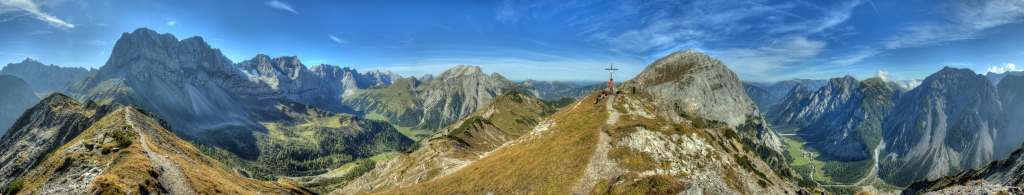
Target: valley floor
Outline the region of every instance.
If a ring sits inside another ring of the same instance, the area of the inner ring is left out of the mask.
[[[870,192],[876,194],[898,194],[902,189],[888,184],[877,177],[879,152],[884,149],[884,145],[880,145],[874,152],[873,158],[862,161],[852,162],[843,162],[832,160],[826,157],[820,156],[816,149],[803,145],[809,143],[801,137],[795,134],[781,134],[789,146],[786,150],[786,154],[791,158],[790,166],[802,176],[806,177],[810,176],[814,182],[826,189],[828,191],[835,194],[851,194],[863,191]],[[871,170],[860,171],[866,169],[869,165]],[[844,174],[844,173],[854,172],[854,174]],[[843,181],[856,181],[854,182],[841,182]],[[856,166],[862,164],[867,166]]]

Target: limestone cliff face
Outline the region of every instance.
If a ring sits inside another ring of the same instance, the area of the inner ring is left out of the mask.
[[[277,91],[286,95],[288,99],[304,104],[315,106],[322,109],[334,112],[345,112],[344,108],[339,105],[343,93],[348,89],[357,89],[355,88],[345,88],[345,79],[337,79],[338,73],[342,73],[344,78],[344,69],[338,70],[337,66],[325,65],[317,65],[315,70],[307,69],[296,56],[274,58],[261,54],[251,59],[234,64],[234,68],[245,74],[249,81],[256,83],[265,83]]]
[[[711,120],[722,121],[734,128],[748,122],[748,118],[758,118],[754,122],[763,124],[759,128],[763,129],[758,134],[759,138],[772,148],[778,149],[780,144],[774,132],[764,127],[760,112],[755,104],[746,94],[737,76],[720,61],[698,52],[690,50],[673,53],[652,63],[633,79],[620,85],[619,89],[630,93],[635,87],[638,94],[649,94],[652,100],[661,102],[672,107],[681,113],[691,113]]]
[[[163,116],[181,131],[191,135],[202,131],[230,127],[236,129],[260,130],[260,125],[254,122],[246,111],[248,109],[271,109],[280,102],[287,100],[287,96],[277,91],[270,83],[249,81],[218,49],[211,48],[200,36],[179,40],[170,34],[159,34],[149,29],[141,28],[131,33],[124,33],[115,45],[107,62],[97,73],[74,85],[68,91],[80,100],[95,100],[101,104],[118,103],[146,108]]]
[[[1000,101],[1007,120],[1006,129],[1002,131],[997,132],[993,154],[993,158],[1003,158],[1010,154],[1011,151],[1015,150],[1022,144],[1024,144],[1024,76],[1009,75],[1000,80],[997,86]]]
[[[33,92],[28,83],[18,77],[7,75],[0,75],[0,135],[4,134],[25,111],[27,109],[38,103],[39,99]]]
[[[314,66],[309,69],[311,73],[316,75],[324,80],[325,80],[325,88],[331,89],[330,95],[336,95],[340,92],[342,97],[349,95],[360,89],[357,79],[357,75],[361,75],[356,70],[348,67],[341,67],[332,65],[320,64],[321,65]]]
[[[693,50],[686,50],[673,53],[652,63],[634,78],[617,86],[621,90],[628,93],[633,92],[656,105],[663,106],[680,114],[693,115],[711,120],[723,122],[743,136],[768,164],[772,165],[774,169],[785,174],[792,174],[781,152],[781,141],[776,132],[770,129],[764,121],[758,108],[745,92],[743,85],[735,74],[721,61]]]
[[[793,121],[793,119],[799,119],[803,117],[797,116],[796,110],[801,110],[803,100],[806,100],[814,91],[810,90],[802,84],[796,84],[787,95],[782,97],[775,106],[772,107],[768,112],[766,119],[769,123],[778,126],[785,124],[804,124],[808,123],[808,120],[800,121]]]
[[[893,112],[883,125],[883,134],[886,147],[885,156],[882,160],[883,167],[891,165],[890,169],[883,168],[880,175],[890,183],[905,185],[911,181],[927,178],[933,179],[971,168],[978,168],[993,159],[994,142],[1007,123],[995,86],[986,77],[976,74],[971,70],[946,67],[940,71],[927,77],[921,85],[908,92],[896,102]]]
[[[0,75],[10,75],[18,77],[24,80],[32,86],[32,91],[42,94],[45,96],[52,92],[64,92],[70,86],[90,75],[96,72],[96,69],[87,69],[79,67],[61,67],[54,65],[46,65],[27,57],[22,63],[11,63],[0,69]]]
[[[786,125],[802,128],[807,126],[821,118],[825,115],[834,114],[840,114],[849,118],[853,111],[864,95],[857,90],[861,83],[851,76],[846,76],[841,78],[834,78],[829,80],[829,84],[803,98],[797,99],[787,99],[787,101],[794,101],[795,105],[791,105],[790,102],[780,103],[780,105],[788,105],[779,109],[773,109],[769,114],[769,121],[773,121],[773,125],[787,126]],[[833,116],[836,118],[844,118],[841,116]]]

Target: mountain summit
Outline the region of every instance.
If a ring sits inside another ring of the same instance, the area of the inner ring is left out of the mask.
[[[899,186],[907,186],[911,181],[926,178],[933,179],[972,168],[977,168],[992,160],[996,137],[1007,122],[1004,116],[995,86],[984,76],[976,74],[971,70],[947,67],[927,77],[921,85],[908,92],[895,103],[895,108],[882,126],[886,154],[881,162],[881,178]]]
[[[699,117],[714,121],[720,121],[739,133],[747,143],[759,153],[761,158],[776,170],[786,175],[795,175],[786,164],[786,160],[782,154],[782,145],[776,132],[770,129],[762,118],[757,106],[746,94],[743,85],[735,74],[723,63],[719,60],[693,50],[675,52],[652,63],[634,78],[619,85],[617,89],[628,93],[634,93],[655,105],[659,105],[684,116]]]

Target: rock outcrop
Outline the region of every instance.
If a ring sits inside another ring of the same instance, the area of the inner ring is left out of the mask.
[[[64,92],[70,86],[82,80],[97,71],[96,69],[87,69],[79,67],[61,67],[54,65],[46,65],[27,57],[22,63],[10,63],[6,66],[0,69],[0,75],[10,75],[18,77],[29,83],[35,93],[41,94],[45,96],[53,92]]]
[[[34,93],[28,83],[18,77],[7,75],[0,75],[0,135],[4,134],[27,109],[39,102],[39,98]]]
[[[894,109],[883,125],[883,135],[886,146],[880,174],[881,178],[897,186],[907,186],[914,180],[933,179],[968,169],[981,167],[992,159],[996,140],[1007,123],[995,86],[986,77],[979,75],[968,69],[959,69],[947,67],[927,77],[921,85],[908,92],[900,99],[896,101]]]

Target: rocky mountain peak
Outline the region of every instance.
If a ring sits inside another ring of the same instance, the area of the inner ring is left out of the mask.
[[[429,74],[425,74],[421,77],[418,79],[422,82],[428,82],[434,80],[435,77],[431,74],[427,73]]]
[[[146,78],[144,74],[161,73],[153,76],[171,76],[170,74],[180,74],[186,76],[172,76],[175,77],[206,77],[207,75],[196,74],[190,71],[189,75],[185,75],[186,71],[200,69],[220,71],[226,72],[231,66],[231,61],[222,55],[219,49],[212,48],[200,37],[196,36],[179,41],[174,35],[168,33],[159,34],[155,31],[145,28],[140,28],[130,33],[124,33],[114,46],[109,59],[104,66],[99,69],[100,73],[105,75],[118,74],[129,74]]]
[[[449,79],[461,76],[487,77],[487,75],[483,73],[482,69],[478,66],[468,65],[459,65],[445,71],[436,78],[437,79],[442,80]]]
[[[43,65],[45,64],[42,64],[42,63],[27,57],[25,57],[27,58],[20,63],[26,65],[32,64]]]
[[[1007,123],[995,86],[984,76],[976,74],[971,69],[963,69],[947,67],[927,77],[921,85],[909,91],[896,101],[892,114],[888,117],[882,127],[886,151],[900,159],[887,158],[887,160],[898,162],[931,162],[927,164],[896,164],[902,168],[883,174],[888,176],[883,178],[896,184],[905,185],[911,181],[926,178],[933,179],[971,168],[977,168],[992,160],[998,135],[1002,134]]]
[[[723,63],[719,60],[692,50],[675,52],[652,63],[631,81],[623,84],[620,88],[627,91],[637,88],[638,93],[642,92],[654,95],[656,99],[664,99],[672,102],[676,109],[710,119],[726,122],[730,127],[735,127],[745,123],[748,117],[761,117],[760,113],[752,100],[745,94],[743,86],[736,75]]]

